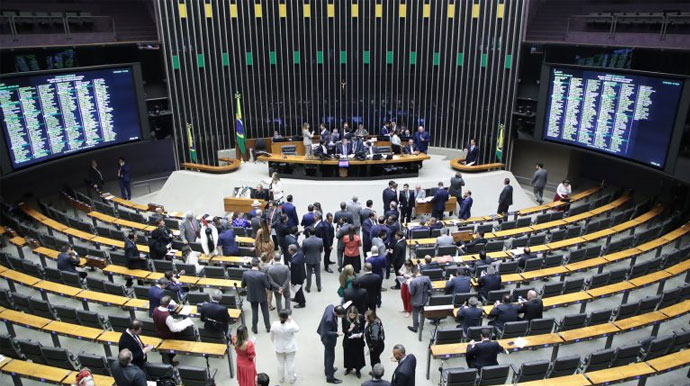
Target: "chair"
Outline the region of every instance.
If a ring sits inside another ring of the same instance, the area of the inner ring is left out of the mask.
[[[182,271],[185,271],[185,275],[193,276],[197,276],[196,265],[192,264],[179,263],[175,263],[175,272],[178,273]]]
[[[638,355],[641,351],[642,345],[638,343],[634,343],[636,344],[632,344],[621,346],[615,349],[615,355],[611,365],[613,367],[623,366],[635,362],[637,359]]]
[[[614,284],[626,280],[628,269],[624,268],[621,268],[610,271],[609,272],[610,276],[609,277],[609,283],[607,284]]]
[[[518,248],[527,246],[529,240],[529,236],[524,236],[512,240],[511,247],[512,248]]]
[[[142,334],[145,336],[156,336],[156,331],[155,326],[153,320],[140,318],[139,320],[142,322]]]
[[[613,309],[605,309],[603,310],[594,311],[589,314],[587,324],[588,326],[601,324],[603,323],[607,323],[611,320],[613,313]]]
[[[639,277],[645,275],[649,272],[650,268],[650,261],[644,261],[646,262],[639,263],[632,266],[628,275],[628,279],[631,279]]]
[[[674,339],[674,335],[666,335],[659,337],[651,337],[647,339],[643,340],[639,342],[641,344],[640,359],[644,361],[650,360],[667,354],[672,346]]]
[[[410,231],[411,237],[411,239],[416,239],[429,238],[430,236],[430,229],[413,229]]]
[[[43,346],[41,349],[43,355],[48,365],[62,368],[75,371],[79,371],[79,363],[75,357],[68,351],[64,348]]]
[[[125,330],[129,328],[133,320],[128,316],[121,316],[109,314],[108,316],[108,320],[111,326],[113,331],[121,332],[125,332]]]
[[[23,260],[22,261],[22,268],[23,272],[29,275],[39,278],[43,279],[44,278],[44,274],[43,270],[41,266],[29,260],[25,259]]]
[[[490,252],[494,252],[503,251],[504,245],[504,241],[491,241],[487,243],[485,247],[485,251],[488,253]]]
[[[544,262],[544,258],[540,257],[533,257],[535,258],[530,258],[526,260],[524,268],[523,267],[523,272],[528,272],[537,270],[541,269],[542,266]]]
[[[565,239],[566,234],[566,230],[565,229],[562,229],[558,230],[551,232],[550,242],[554,242],[559,241]]]
[[[0,289],[0,306],[10,309],[15,309],[16,307],[11,294],[9,290],[7,289]]]
[[[566,294],[583,291],[582,290],[584,286],[584,278],[581,278],[577,279],[569,279],[564,282],[564,289],[563,294]]]
[[[429,297],[428,305],[430,306],[449,305],[453,304],[453,296],[452,294],[450,295],[433,295]]]
[[[557,327],[559,331],[566,331],[581,328],[586,326],[587,322],[587,314],[568,314],[563,317],[563,319]]]
[[[504,274],[508,274],[517,273],[519,270],[519,262],[517,261],[505,261],[498,264],[498,273],[502,275]]]
[[[673,336],[674,336],[673,345],[669,347],[668,353],[672,353],[688,347],[690,343],[690,330],[681,330],[679,331],[674,331]]]
[[[580,364],[580,358],[577,354],[572,356],[560,357],[554,361],[552,366],[547,377],[549,378],[565,376],[574,374],[577,370]]]
[[[19,346],[11,336],[6,334],[0,334],[0,354],[7,357],[23,360],[26,360],[26,358],[19,348]]]
[[[512,322],[506,322],[504,325],[502,330],[499,330],[498,337],[500,339],[512,338],[519,337],[527,335],[527,331],[529,326],[529,321],[514,321]]]
[[[55,314],[50,304],[44,300],[33,298],[29,298],[29,305],[31,310],[31,314],[45,318],[55,320],[56,318]]]
[[[542,298],[544,298],[561,295],[563,291],[564,286],[564,282],[558,282],[545,284],[542,290]]]
[[[228,267],[227,270],[228,279],[233,280],[241,280],[244,273],[248,270],[247,268],[239,267]]]
[[[222,267],[205,266],[203,270],[203,273],[205,277],[210,278],[222,279],[226,279],[225,273],[225,269]]]
[[[223,344],[227,344],[227,338],[223,332],[213,331],[208,330],[204,328],[199,328],[199,337],[201,342]]]
[[[82,367],[88,367],[92,373],[101,375],[106,376],[111,376],[110,367],[105,357],[103,356],[88,354],[83,352],[78,355],[78,360]]]
[[[163,378],[169,378],[176,379],[174,368],[171,364],[153,363],[145,362],[145,371],[148,381],[156,381]]]
[[[476,382],[477,374],[477,369],[471,368],[472,369],[458,368],[447,368],[441,370],[441,386],[474,386]]]
[[[550,334],[553,330],[556,322],[554,318],[541,318],[537,319],[534,319],[530,321],[529,331],[528,335],[533,335]]]
[[[579,237],[582,232],[582,227],[580,226],[575,226],[577,227],[568,228],[566,232],[565,239],[573,238],[575,237]]]
[[[478,225],[477,228],[476,232],[479,233],[483,233],[492,232],[494,227],[493,224],[480,224],[482,225]]]
[[[52,306],[59,320],[63,322],[74,324],[80,324],[77,313],[75,308],[67,306],[57,304]]]
[[[62,282],[61,271],[56,268],[45,266],[47,267],[43,267],[44,276],[45,280],[47,280],[55,283],[62,284]]]
[[[42,352],[42,346],[40,342],[35,341],[28,339],[14,339],[19,348],[26,358],[30,360],[35,363],[44,364],[48,364]]]
[[[474,340],[477,341],[481,341],[481,335],[482,331],[488,331],[491,336],[490,337],[494,335],[493,332],[493,328],[490,327],[492,326],[473,326],[468,328],[465,338],[466,341]]]
[[[638,314],[643,314],[651,312],[657,309],[657,305],[658,305],[661,299],[661,294],[656,296],[649,296],[644,298],[639,301]]]
[[[430,230],[430,237],[432,238],[436,238],[440,236],[440,228],[434,228]]]
[[[569,216],[573,216],[589,211],[590,205],[588,204],[584,204],[586,205],[573,206],[569,209],[568,214]]]
[[[546,378],[547,372],[549,369],[551,363],[547,360],[537,360],[539,361],[526,362],[522,363],[520,367],[517,371],[514,371],[513,379],[513,383],[533,381],[534,380],[538,380]]]
[[[675,288],[662,292],[660,303],[659,301],[658,309],[661,309],[667,307],[676,303],[679,301],[682,291],[682,287],[675,287]]]
[[[251,257],[255,256],[255,248],[253,247],[246,247],[240,246],[239,249],[239,255],[242,256],[247,256]]]
[[[586,248],[581,248],[570,252],[567,263],[573,263],[581,261],[585,259],[586,253]]]
[[[431,281],[435,281],[442,280],[443,278],[443,269],[437,268],[439,269],[423,269],[421,270],[421,274],[429,277]]]
[[[527,227],[527,226],[531,225],[532,221],[531,217],[522,217],[517,220],[516,225],[517,228]]]
[[[86,286],[89,290],[97,292],[106,292],[105,287],[104,281],[103,280],[91,277],[87,277],[86,280]]]
[[[442,246],[441,248],[440,246],[436,252],[437,257],[438,256],[443,256],[448,255],[453,256],[457,255],[458,250],[456,246]]]
[[[541,214],[536,217],[535,224],[541,224],[547,222],[549,222],[551,219],[551,214],[549,213],[543,213],[545,214]]]
[[[124,285],[120,284],[117,284],[106,281],[104,281],[104,286],[106,293],[112,294],[115,295],[127,297],[128,296],[128,292]]]
[[[615,356],[615,349],[604,349],[592,353],[587,356],[581,368],[582,373],[589,372],[604,369],[610,367],[610,365]]]
[[[107,329],[109,327],[104,315],[95,312],[82,310],[77,310],[76,312],[80,325],[100,329]]]
[[[12,292],[12,299],[14,300],[15,308],[23,312],[31,314],[30,299],[30,297],[24,294],[18,292],[14,292],[13,294]]]
[[[189,304],[194,305],[198,305],[206,302],[210,302],[210,294],[207,292],[189,292],[187,295],[187,300]]]
[[[500,290],[495,290],[489,291],[487,298],[487,302],[492,305],[494,302],[502,300],[503,296],[506,295],[510,295],[511,290],[507,289],[504,289]]]
[[[186,366],[178,366],[177,369],[179,376],[181,384],[184,384],[186,386],[208,386],[214,384],[214,380],[217,370],[218,369],[213,369],[209,373],[209,369],[205,368]]]
[[[515,229],[516,227],[516,221],[506,221],[499,224],[498,229],[499,231],[506,230]]]
[[[465,304],[466,301],[471,297],[476,296],[475,294],[471,293],[456,293],[454,294],[453,295],[453,304],[454,308],[457,308]]]
[[[534,288],[530,287],[521,287],[517,288],[513,288],[511,295],[511,299],[513,302],[517,302],[519,298],[523,298],[526,299],[527,295],[530,290],[534,290],[536,291]]]
[[[61,271],[61,277],[64,284],[70,286],[81,288],[83,288],[83,283],[79,275],[76,273],[65,271]]]
[[[153,263],[155,271],[163,273],[169,271],[174,271],[174,266],[172,261],[164,260],[153,260]]]
[[[463,329],[454,327],[448,328],[441,328],[436,331],[436,335],[434,338],[434,344],[438,345],[443,344],[448,344],[461,343],[463,336]]]
[[[609,272],[605,272],[603,273],[594,275],[588,279],[587,286],[588,289],[592,289],[601,287],[607,285],[609,281],[610,274]]]
[[[431,246],[433,247],[417,247],[415,250],[415,255],[417,259],[422,259],[427,255],[434,256],[436,251],[435,252],[435,247]]]
[[[564,258],[562,254],[553,254],[555,255],[550,255],[546,256],[545,255],[543,268],[548,268],[560,266],[564,263],[563,262]]]
[[[531,246],[543,244],[546,242],[546,234],[540,234],[538,235],[534,235],[530,236],[530,238],[527,244]]]
[[[614,320],[620,320],[632,317],[637,315],[639,310],[639,303],[627,303],[619,306],[616,310]]]
[[[133,285],[134,293],[135,297],[138,299],[149,299],[149,286],[141,285]]]
[[[194,326],[192,325],[193,326],[189,326],[182,331],[178,332],[176,336],[176,339],[180,340],[193,341],[198,341],[198,335],[196,330]]]
[[[227,306],[228,308],[235,309],[241,309],[242,307],[242,301],[240,297],[235,295],[227,294],[223,294],[219,304]]]
[[[488,385],[501,385],[506,383],[510,369],[510,365],[497,365],[495,366],[486,366],[481,369],[479,379],[477,384],[481,386]]]

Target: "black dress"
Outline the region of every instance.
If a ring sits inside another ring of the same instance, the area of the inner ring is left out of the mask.
[[[359,370],[365,366],[365,354],[364,350],[365,346],[364,334],[365,330],[365,321],[363,315],[359,315],[358,320],[353,323],[349,321],[346,315],[342,320],[342,330],[344,334],[343,344],[344,352],[344,369],[350,369]],[[362,334],[359,338],[351,338],[352,335]],[[354,324],[354,328],[350,331],[351,324]]]

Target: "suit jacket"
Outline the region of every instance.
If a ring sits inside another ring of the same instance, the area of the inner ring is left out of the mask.
[[[361,225],[361,219],[359,214],[362,208],[361,204],[358,202],[351,201],[347,203],[347,211],[351,212],[352,224],[358,227]]]
[[[334,228],[332,224],[326,221],[321,221],[317,226],[315,230],[316,232],[316,236],[321,239],[323,243],[324,249],[328,249],[332,248],[333,240],[335,236],[335,232]]]
[[[370,214],[374,212],[374,210],[368,207],[365,207],[361,209],[359,213],[360,220],[360,224],[364,224],[364,222],[368,219],[369,219]]]
[[[456,320],[461,323],[463,329],[466,333],[469,327],[481,326],[483,318],[483,309],[476,307],[462,307],[458,312]]]
[[[288,221],[287,223],[289,227],[295,226],[299,225],[299,221],[297,213],[295,206],[291,203],[286,201],[283,205],[282,210],[288,217]]]
[[[387,187],[383,192],[382,194],[383,202],[383,208],[384,212],[390,208],[390,202],[396,200],[397,196],[396,191],[393,190]]]
[[[518,320],[518,306],[514,304],[501,303],[497,306],[493,307],[489,315],[490,317],[494,317],[494,325],[501,330],[506,322],[512,322]]]
[[[129,183],[130,181],[130,170],[129,166],[126,162],[125,164],[120,166],[118,170],[118,178],[121,182],[125,183]]]
[[[414,145],[410,146],[409,143],[405,145],[401,148],[403,154],[407,154],[410,155],[414,154],[415,151],[417,151],[417,147]]]
[[[334,312],[334,306],[331,304],[326,307],[323,314],[322,318],[317,329],[317,333],[320,335],[322,343],[326,346],[335,346],[337,341],[337,337],[338,327],[337,318]]]
[[[527,260],[535,257],[537,257],[531,254],[522,254],[518,260],[518,265],[520,268],[524,268]]]
[[[378,380],[374,379],[370,379],[362,383],[361,386],[391,386],[391,383],[385,380],[380,379]]]
[[[456,276],[446,282],[445,289],[445,294],[465,293],[469,293],[471,288],[471,282],[469,277],[460,275],[462,276]]]
[[[370,309],[376,309],[377,302],[381,292],[382,281],[382,277],[376,274],[372,273],[367,273],[369,274],[364,274],[359,277],[359,282],[360,288],[365,289],[368,295],[368,300],[367,302]]]
[[[344,218],[345,222],[351,224],[355,223],[354,222],[352,213],[346,210],[340,210],[334,213],[334,223],[338,223],[340,218]]]
[[[267,302],[266,290],[271,288],[267,278],[266,274],[258,270],[251,269],[243,273],[241,284],[242,288],[247,288],[247,300],[250,302]]]
[[[297,285],[303,283],[306,277],[305,260],[304,255],[302,251],[298,249],[296,253],[292,257],[290,268],[290,274],[291,283]]]
[[[132,353],[132,360],[131,364],[135,365],[143,370],[147,359],[143,351],[143,342],[139,342],[126,331],[121,334],[118,344],[118,352],[124,349],[129,349]]]
[[[130,269],[142,269],[145,265],[145,261],[139,258],[140,253],[139,253],[137,245],[128,238],[125,241],[124,250],[125,248],[125,256],[127,260],[128,265],[126,266]]]
[[[283,264],[273,264],[268,268],[267,273],[269,283],[273,291],[277,291],[279,288],[283,288],[283,293],[288,293],[290,286],[290,269],[287,265]]]
[[[483,297],[487,297],[489,291],[498,290],[501,288],[501,276],[497,274],[490,275],[486,275],[482,276],[478,279],[479,288],[479,292]]]
[[[300,225],[305,228],[309,227],[315,223],[314,213],[310,212],[306,212],[302,217],[301,223]]]
[[[353,149],[351,144],[349,143],[346,145],[344,147],[342,143],[338,143],[335,147],[336,150],[336,154],[341,155],[349,155],[353,153]]]
[[[149,316],[150,318],[153,314],[154,309],[160,305],[160,301],[165,295],[164,290],[156,285],[152,285],[148,290],[149,306]]]
[[[200,320],[205,323],[204,328],[210,331],[227,333],[230,322],[230,318],[228,314],[228,307],[214,302],[206,302],[199,308]]]
[[[346,223],[342,226],[341,226],[336,235],[336,237],[338,241],[337,247],[339,251],[344,251],[345,247],[345,243],[343,241],[343,237],[349,233],[349,230],[351,225],[347,223]]]
[[[396,209],[389,209],[384,212],[384,217],[387,218],[393,216],[397,219],[400,219],[400,212]]]
[[[95,185],[100,188],[104,185],[104,180],[102,174],[99,169],[94,169],[93,167],[89,167],[87,181],[88,184],[92,186]]]
[[[479,159],[478,155],[479,153],[479,147],[477,146],[472,147],[468,146],[468,152],[466,156],[465,163],[468,164],[473,162],[478,163]]]
[[[431,281],[429,277],[424,275],[413,278],[408,284],[408,288],[411,296],[411,302],[413,306],[417,307],[421,307],[426,305],[432,289],[432,285]]]
[[[406,198],[404,191],[400,191],[398,200],[399,204],[399,208],[403,209],[404,208],[414,208],[415,204],[415,196],[414,191],[410,190],[409,191],[409,198],[410,199]]]
[[[522,303],[519,308],[518,313],[523,314],[522,320],[530,321],[534,319],[539,319],[543,317],[543,301],[540,299],[535,299]]]
[[[368,304],[368,294],[367,290],[362,288],[349,287],[344,290],[344,302],[352,301],[352,303],[357,309],[360,314],[362,314],[367,310]]]
[[[462,199],[460,209],[459,218],[463,219],[463,220],[467,219],[471,217],[471,208],[473,204],[473,200],[471,196],[467,196],[466,198]]]
[[[196,239],[199,235],[200,226],[199,222],[194,218],[191,222],[187,219],[186,219],[180,223],[180,236],[183,242],[186,241],[190,243],[196,241]],[[192,221],[193,222],[194,228],[192,225]]]
[[[111,372],[117,386],[147,386],[147,379],[143,369],[131,364],[124,367],[120,365],[119,361],[115,361],[111,366]]]
[[[407,255],[406,251],[407,247],[407,243],[404,238],[397,241],[393,247],[393,251],[391,259],[391,264],[395,267],[401,267],[404,263]]]
[[[372,223],[371,219],[367,218],[366,219],[362,221],[362,235],[364,240],[371,240],[371,235],[370,237],[371,230],[374,224]]]
[[[531,182],[532,186],[536,188],[540,188],[540,189],[545,187],[547,182],[548,174],[547,170],[545,169],[540,168],[535,171]]]
[[[75,273],[77,272],[76,268],[79,264],[79,258],[75,255],[68,253],[63,252],[58,255],[57,262],[57,268],[61,271],[66,271]]]
[[[472,347],[467,349],[466,355],[469,366],[475,368],[480,369],[486,366],[498,365],[497,356],[500,353],[504,351],[497,341],[483,341],[478,343],[477,343]]]
[[[318,264],[321,262],[322,254],[324,249],[324,245],[323,241],[319,238],[313,235],[303,240],[302,248],[305,258],[305,264]]]
[[[257,216],[253,217],[252,217],[251,221],[252,237],[255,238],[256,238],[256,233],[261,226],[260,223],[260,218]]]
[[[443,189],[438,189],[435,194],[432,200],[433,210],[443,212],[445,209],[445,204],[448,200],[449,198],[449,194],[447,190]]]
[[[430,137],[429,133],[425,131],[425,132],[421,133],[417,132],[414,135],[414,142],[416,146],[419,150],[421,152],[426,153],[429,145]]]
[[[450,181],[449,194],[459,199],[462,197],[462,188],[465,184],[465,183],[463,179],[464,178],[452,177]]]
[[[416,362],[416,358],[413,354],[409,354],[399,362],[392,376],[391,385],[396,386],[414,386],[415,384]]]
[[[509,206],[513,204],[513,187],[509,184],[505,185],[499,196],[499,205]]]

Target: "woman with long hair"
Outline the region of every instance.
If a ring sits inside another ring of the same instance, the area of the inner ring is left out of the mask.
[[[404,264],[400,271],[401,277],[396,279],[401,281],[401,297],[403,305],[403,312],[405,313],[404,317],[409,318],[412,312],[411,295],[409,291],[408,283],[414,276],[416,268],[410,259],[407,259]]]
[[[345,317],[342,320],[342,331],[344,335],[343,340],[345,376],[354,370],[359,379],[361,376],[360,370],[365,366],[365,355],[364,350],[365,344],[364,337],[365,323],[364,316],[360,314],[355,306],[350,306],[347,310]]]
[[[271,236],[271,232],[268,226],[266,219],[262,218],[260,221],[260,227],[257,231],[256,237],[254,242],[256,255],[257,257],[261,257],[265,253],[271,253],[275,250],[275,246]]]
[[[356,233],[356,227],[351,226],[348,231],[347,235],[343,236],[343,241],[345,246],[344,251],[344,256],[343,265],[348,265],[349,264],[353,266],[355,273],[359,273],[361,268],[360,249],[362,245],[361,239]]]
[[[314,135],[312,131],[311,132],[310,124],[305,122],[302,126],[301,132],[303,137],[303,144],[305,148],[305,156],[308,158],[313,156],[312,148],[313,139]]]
[[[377,316],[376,312],[373,310],[367,310],[365,314],[366,323],[365,332],[365,337],[367,345],[369,349],[371,364],[372,368],[375,364],[380,363],[380,356],[384,349],[385,345],[385,335],[381,320]]]
[[[269,186],[269,189],[273,196],[273,200],[277,202],[282,202],[284,195],[283,187],[277,172],[274,172]]]
[[[352,287],[352,282],[354,278],[354,270],[353,266],[348,264],[344,267],[339,276],[339,287],[337,291],[338,294],[341,299],[341,303],[343,302],[344,292],[345,289]]]
[[[233,343],[236,352],[237,360],[237,379],[240,386],[254,386],[256,381],[256,375],[257,373],[254,359],[256,355],[253,339],[252,341],[249,337],[248,330],[246,326],[243,325],[238,327]]]
[[[287,370],[287,379],[290,384],[294,383],[296,379],[296,372],[294,362],[295,355],[297,350],[297,346],[295,334],[299,331],[299,327],[291,317],[288,310],[283,309],[279,313],[279,320],[272,323],[270,335],[272,340],[278,361],[278,375],[282,384],[285,380],[285,374]]]

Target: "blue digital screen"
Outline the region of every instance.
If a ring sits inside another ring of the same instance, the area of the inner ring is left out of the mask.
[[[13,168],[17,169],[71,154],[141,139],[141,130],[138,103],[132,67],[123,67],[50,73],[32,74],[0,78],[0,119]]]
[[[551,141],[572,145],[617,156],[645,164],[660,169],[664,168],[669,145],[672,135],[684,81],[680,79],[667,78],[634,74],[565,67],[551,67],[544,130],[544,139]]]

